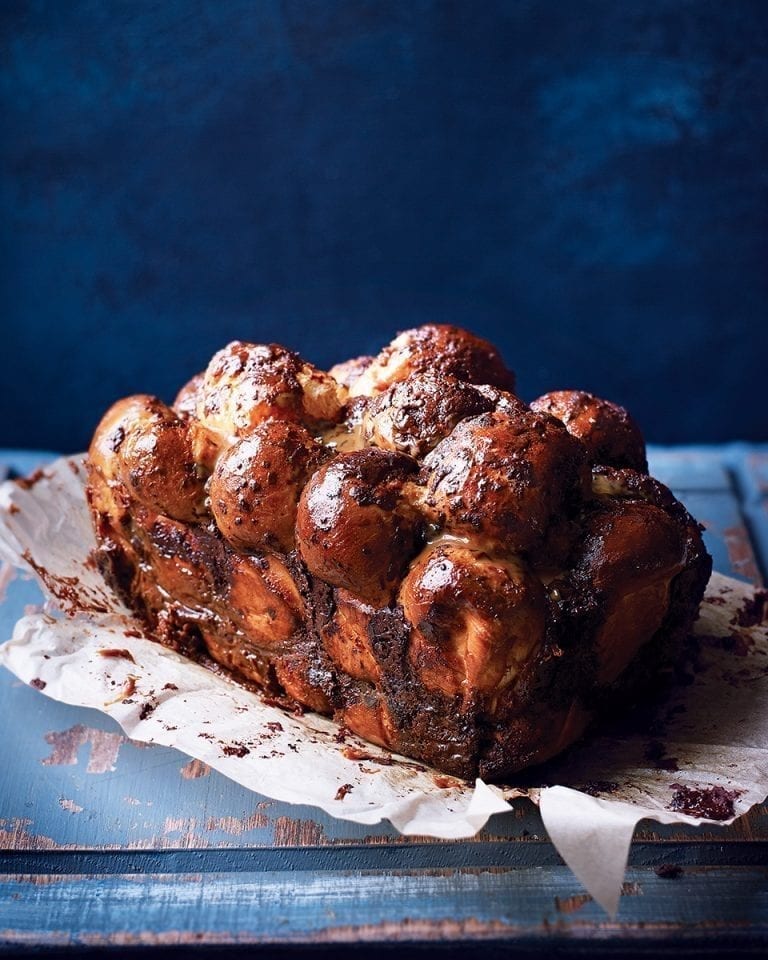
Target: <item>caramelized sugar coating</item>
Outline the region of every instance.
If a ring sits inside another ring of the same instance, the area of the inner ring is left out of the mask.
[[[194,459],[190,434],[187,424],[159,399],[145,395],[138,395],[118,402],[106,414],[97,428],[88,455],[93,469],[98,470],[113,490],[124,503],[133,499],[152,509],[179,520],[192,521],[203,513],[203,479]]]
[[[544,641],[546,608],[543,584],[516,558],[499,559],[456,541],[441,538],[427,547],[412,565],[403,581],[399,597],[405,616],[412,625],[411,640],[408,653],[411,663],[426,687],[453,696],[497,695],[515,681],[523,665]]]
[[[296,534],[300,554],[311,574],[334,586],[343,588],[359,599],[379,605],[388,603],[399,581],[400,575],[415,551],[421,529],[421,521],[403,494],[405,482],[418,469],[415,461],[401,454],[370,447],[362,450],[340,454],[313,476],[303,491],[298,507]]]
[[[647,472],[645,443],[639,427],[623,407],[583,391],[567,390],[547,393],[530,403],[531,410],[550,414],[563,422],[569,433],[581,440],[587,449],[591,463],[632,468],[642,472]]]
[[[424,458],[421,477],[426,488],[425,507],[437,523],[453,534],[479,539],[505,552],[532,552],[543,546],[551,523],[564,515],[571,515],[588,492],[589,476],[584,449],[555,418],[529,411],[521,403],[517,408],[500,410],[464,420]]]
[[[197,417],[200,424],[215,440],[220,447],[225,447],[250,431],[261,422],[269,418],[295,421],[313,428],[339,421],[346,399],[346,391],[334,378],[303,360],[298,354],[274,344],[260,345],[235,341],[214,355],[206,371],[197,398]]]
[[[119,400],[108,409],[97,426],[89,447],[87,462],[90,480],[88,491],[89,500],[93,515],[107,518],[116,525],[128,517],[132,500],[122,479],[123,465],[120,450],[127,432],[141,415],[147,403],[151,398],[146,395],[136,395]]]
[[[430,324],[403,332],[381,351],[360,377],[350,385],[350,396],[372,396],[385,390],[393,384],[423,373],[447,374],[468,383],[488,384],[513,393],[516,381],[513,372],[506,367],[497,349],[487,341],[468,332],[450,325]]]
[[[645,645],[633,665],[633,670],[648,672],[651,683],[661,667],[673,666],[698,604],[696,598],[702,597],[712,569],[712,560],[705,547],[702,537],[703,527],[694,519],[666,486],[644,473],[627,468],[619,469],[599,465],[593,471],[592,487],[597,505],[618,501],[649,504],[661,510],[673,520],[683,539],[684,548],[681,571],[673,578],[670,586],[668,611],[663,625],[652,643]]]
[[[220,531],[234,548],[244,551],[273,550],[288,552],[294,547],[297,504],[301,493],[308,479],[326,458],[326,451],[301,425],[287,421],[270,419],[260,424],[230,447],[219,457],[210,481],[210,497],[211,511]]]
[[[646,474],[643,441],[625,410],[578,391],[549,393],[529,407],[513,395],[514,379],[494,347],[472,334],[447,326],[431,325],[401,334],[375,358],[356,358],[324,374],[282,346],[233,343],[217,354],[206,371],[184,385],[172,408],[141,394],[117,402],[102,419],[90,447],[88,496],[99,546],[97,558],[106,578],[159,642],[221,668],[291,703],[337,717],[346,727],[371,741],[459,776],[497,780],[555,755],[581,735],[597,709],[625,710],[639,683],[657,684],[687,636],[711,569],[699,526],[666,488]]]
[[[574,558],[573,578],[581,594],[587,594],[600,611],[594,637],[598,665],[596,679],[598,684],[612,684],[624,670],[646,640],[658,631],[668,610],[672,581],[685,564],[685,533],[670,515],[660,508],[645,501],[605,498],[588,509],[583,528],[583,539]]]
[[[473,386],[448,375],[440,375],[429,372],[411,376],[406,380],[395,383],[385,391],[375,396],[366,404],[362,417],[363,434],[367,442],[385,449],[395,450],[417,458],[424,456],[462,420],[493,409],[495,405],[494,399],[485,395]]]

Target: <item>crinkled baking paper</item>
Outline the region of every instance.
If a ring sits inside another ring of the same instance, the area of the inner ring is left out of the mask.
[[[768,638],[765,626],[744,615],[755,595],[746,584],[714,574],[695,631],[701,643],[697,668],[660,708],[654,725],[645,732],[596,734],[567,753],[548,774],[558,785],[509,788],[457,781],[341,733],[332,721],[312,713],[296,716],[264,702],[261,697],[143,637],[141,628],[106,586],[88,557],[95,546],[84,495],[84,473],[78,459],[61,459],[30,484],[6,483],[0,487],[0,557],[6,564],[36,571],[48,599],[45,607],[22,618],[0,652],[0,662],[23,681],[41,688],[45,695],[64,702],[98,709],[114,718],[132,739],[175,747],[261,795],[281,801],[313,805],[339,818],[369,825],[387,819],[402,833],[456,839],[476,835],[491,815],[512,809],[508,801],[524,794],[537,803],[553,845],[594,898],[612,915],[616,913],[633,830],[640,819],[696,824],[708,821],[669,808],[681,788],[727,790],[736,817],[768,796]],[[131,657],[102,655],[109,650],[127,651]]]

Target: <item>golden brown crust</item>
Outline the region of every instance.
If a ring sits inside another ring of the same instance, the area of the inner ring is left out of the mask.
[[[530,404],[532,410],[552,415],[562,422],[570,434],[578,438],[587,449],[591,464],[607,465],[619,468],[628,467],[647,473],[647,463],[644,439],[638,426],[623,407],[583,391],[569,390],[546,393]]]
[[[157,398],[144,395],[138,395],[118,402],[109,410],[98,426],[92,442],[89,457],[93,468],[99,470],[112,491],[118,493],[126,510],[134,499],[147,507],[179,520],[193,521],[203,513],[203,478],[194,461],[188,424]]]
[[[297,506],[300,495],[308,479],[326,458],[326,451],[300,424],[270,419],[260,424],[230,447],[219,457],[212,475],[209,488],[211,511],[220,531],[234,548],[242,551],[275,550],[287,553],[294,548]]]
[[[377,605],[388,605],[406,565],[415,551],[422,523],[404,497],[404,484],[409,475],[417,471],[417,463],[403,455],[370,447],[359,451],[340,454],[312,477],[302,493],[297,514],[296,535],[301,557],[312,575],[334,586],[345,588],[358,598]]]
[[[372,396],[412,376],[426,373],[447,374],[471,384],[488,384],[513,393],[516,381],[513,372],[507,368],[500,354],[494,346],[482,338],[453,326],[441,324],[430,324],[402,332],[374,358],[362,375],[350,384],[350,396]]]
[[[495,399],[484,394],[473,386],[448,374],[440,375],[433,372],[414,374],[404,381],[396,382],[385,391],[376,395],[365,405],[362,415],[362,432],[366,441],[381,448],[399,451],[416,458],[422,457],[450,433],[461,420],[495,409]]]
[[[275,344],[263,345],[234,341],[214,356],[207,368],[197,396],[197,419],[222,448],[247,433],[267,418],[290,420],[317,427],[340,420],[346,398],[346,390],[329,375],[307,363],[295,353]]]
[[[516,680],[521,666],[545,640],[545,593],[541,582],[530,574],[519,559],[499,559],[448,538],[442,537],[426,548],[413,564],[403,581],[399,597],[405,616],[412,626],[408,655],[412,666],[428,689],[449,695],[495,697]]]
[[[529,407],[513,394],[514,378],[490,343],[452,327],[431,325],[401,334],[375,358],[356,358],[324,374],[285,348],[235,342],[216,354],[208,368],[182,388],[172,410],[153,397],[138,395],[115,403],[98,426],[90,449],[88,495],[99,545],[98,560],[107,578],[156,639],[189,656],[209,661],[285,700],[333,716],[358,735],[455,775],[499,780],[557,753],[579,737],[601,703],[624,704],[637,677],[654,678],[675,656],[697,611],[711,565],[697,524],[664,486],[646,474],[643,441],[624,410],[575,390],[546,395]]]
[[[583,447],[553,417],[534,413],[520,404],[514,410],[506,409],[464,420],[424,458],[421,477],[426,489],[425,506],[437,523],[455,534],[478,538],[509,552],[532,552],[543,548],[549,528],[553,522],[571,514],[587,492],[589,476]]]

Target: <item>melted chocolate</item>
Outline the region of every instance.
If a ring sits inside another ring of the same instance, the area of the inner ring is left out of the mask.
[[[148,636],[263,693],[264,701],[298,713],[308,708],[335,717],[346,731],[463,779],[504,780],[527,766],[542,763],[578,738],[599,709],[623,715],[643,685],[656,689],[680,656],[711,569],[698,526],[664,486],[637,470],[598,465],[590,482],[589,459],[611,461],[574,428],[578,411],[562,421],[513,397],[514,377],[491,344],[455,328],[432,324],[400,336],[376,358],[340,371],[348,387],[277,345],[230,344],[181,392],[174,410],[146,395],[121,400],[107,413],[94,437],[88,460],[88,496],[99,546],[95,563],[141,622]],[[622,448],[634,467],[644,466],[644,452],[621,409],[592,397],[599,418],[600,450]],[[345,450],[323,441],[334,425],[369,441],[363,449]],[[239,743],[221,745],[226,756],[244,756],[251,748]],[[353,758],[381,764],[389,761],[347,746]],[[676,761],[659,750],[654,762],[669,770]]]
[[[681,812],[694,817],[699,817],[719,821],[731,819],[735,815],[734,802],[741,793],[736,790],[727,790],[719,785],[703,788],[693,788],[678,784],[673,784],[674,794],[668,806],[670,810]]]

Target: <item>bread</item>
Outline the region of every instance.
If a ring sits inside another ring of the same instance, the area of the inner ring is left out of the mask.
[[[144,394],[118,401],[104,416],[90,446],[88,496],[98,542],[98,563],[106,578],[157,641],[256,686],[286,705],[328,714],[365,739],[457,776],[499,781],[557,754],[581,735],[601,705],[624,702],[641,680],[654,682],[674,662],[698,610],[711,567],[698,525],[665,487],[648,476],[643,437],[624,409],[580,391],[553,392],[527,405],[514,394],[515,378],[491,343],[452,326],[428,325],[401,334],[375,358],[359,357],[323,372],[284,347],[232,342],[182,389],[172,407]]]

